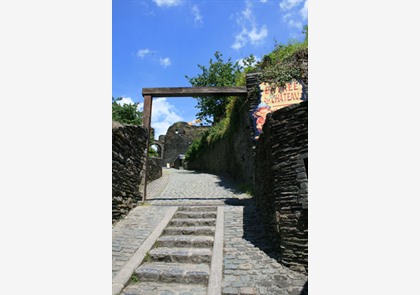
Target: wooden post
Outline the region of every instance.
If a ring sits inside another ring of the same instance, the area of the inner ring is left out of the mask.
[[[144,99],[143,118],[143,126],[150,129],[151,125],[151,120],[152,102],[152,95],[144,95]]]
[[[148,154],[150,142],[151,128],[151,122],[152,100],[152,96],[150,95],[144,95],[144,99],[143,118],[143,126],[147,128],[148,138],[147,136],[146,149],[145,171],[144,176],[144,192],[142,200],[143,204],[146,200],[147,194],[147,182],[148,168],[149,156]]]

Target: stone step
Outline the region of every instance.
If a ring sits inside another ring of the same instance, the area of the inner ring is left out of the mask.
[[[217,212],[217,207],[215,206],[182,206],[178,208],[178,212]]]
[[[154,262],[149,262],[142,265],[134,271],[138,277],[141,282],[147,282],[147,281],[172,283],[185,284],[200,284],[207,285],[209,277],[210,271],[208,264],[198,264],[176,263]]]
[[[202,227],[195,227],[191,226],[189,227],[168,227],[164,229],[163,234],[164,235],[199,235],[210,236],[214,236],[215,232],[215,227],[204,226]]]
[[[216,222],[216,218],[205,218],[207,219],[201,218],[196,219],[194,218],[190,218],[182,219],[174,218],[169,222],[168,226],[171,227],[183,227],[190,226],[194,227],[203,226],[215,226]]]
[[[207,205],[205,206],[224,206],[229,198],[211,199],[196,200],[189,198],[184,198],[180,197],[180,198],[170,200],[166,199],[150,199],[148,200],[148,204],[154,205],[167,206],[175,206],[179,207],[186,206],[195,206],[195,207]]]
[[[174,217],[175,218],[182,219],[191,218],[196,219],[200,218],[205,219],[212,218],[216,218],[217,214],[217,212],[195,212],[177,211]]]
[[[139,282],[137,283],[131,284],[124,289],[121,295],[140,295],[163,294],[177,294],[200,295],[207,295],[207,286],[202,285],[198,284],[181,284],[175,283],[153,282]]]
[[[157,240],[158,247],[185,247],[206,248],[212,248],[213,244],[214,238],[209,236],[199,236],[171,235],[166,236],[162,236],[159,238]]]
[[[210,263],[212,255],[212,250],[208,248],[175,248],[159,247],[151,250],[149,253],[151,261],[173,262],[186,263]]]

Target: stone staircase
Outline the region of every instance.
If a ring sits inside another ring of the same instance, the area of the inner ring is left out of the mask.
[[[178,208],[174,216],[142,263],[134,272],[139,282],[130,285],[121,293],[127,295],[144,294],[207,294],[207,290],[210,274],[210,266],[212,258],[217,212],[217,206],[183,206]]]

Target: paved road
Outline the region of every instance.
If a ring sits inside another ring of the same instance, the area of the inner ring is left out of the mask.
[[[260,221],[253,201],[249,195],[238,192],[228,178],[222,178],[215,175],[184,170],[169,169],[163,168],[163,176],[148,185],[148,196],[146,205],[135,207],[128,216],[113,226],[113,278],[123,268],[125,264],[169,211],[173,206],[194,205],[213,205],[224,206],[224,234],[222,294],[290,294],[295,295],[306,294],[307,284],[307,276],[290,270],[277,262],[274,253]],[[162,292],[162,294],[182,294],[178,292]],[[126,289],[133,291],[134,286],[130,286]]]

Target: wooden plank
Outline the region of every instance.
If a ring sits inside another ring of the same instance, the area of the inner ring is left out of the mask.
[[[144,99],[143,118],[143,126],[147,128],[150,128],[151,124],[151,120],[152,104],[152,96],[150,95],[144,95]]]
[[[211,96],[245,96],[247,93],[247,87],[168,87],[166,88],[142,88],[142,95],[145,96],[149,95],[153,97],[188,97]]]

